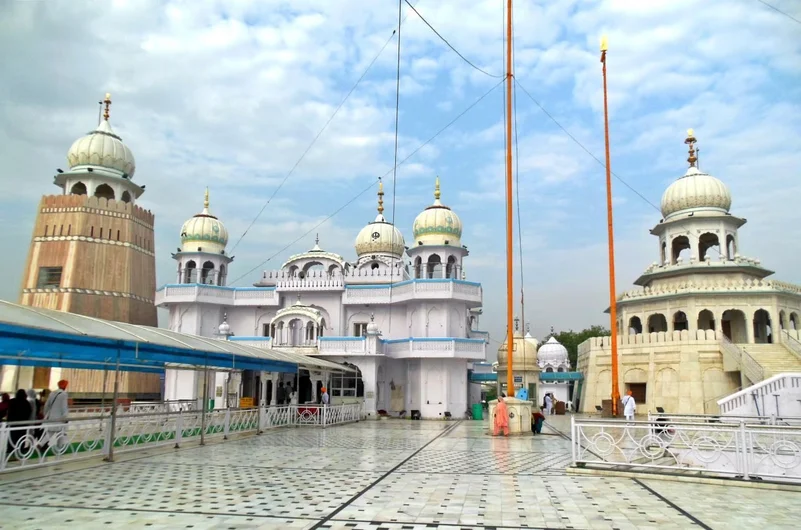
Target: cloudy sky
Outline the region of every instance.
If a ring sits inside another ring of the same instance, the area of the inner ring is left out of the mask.
[[[98,102],[107,91],[113,94],[112,125],[132,149],[137,160],[136,182],[148,185],[140,204],[156,213],[158,284],[172,282],[180,223],[201,209],[204,186],[211,187],[213,212],[225,222],[231,234],[230,250],[374,58],[386,46],[345,104],[235,250],[229,279],[248,286],[262,269],[277,268],[288,255],[311,247],[318,231],[323,247],[354,259],[353,240],[361,227],[375,216],[375,186],[318,228],[314,227],[393,167],[397,6],[395,0],[166,0],[0,0],[0,178],[5,191],[0,197],[1,243],[6,252],[0,298],[16,300],[39,196],[59,191],[50,184],[72,141],[96,126]],[[614,180],[618,286],[623,291],[658,256],[656,239],[647,232],[661,217],[657,209],[663,190],[686,169],[685,129],[695,128],[702,168],[724,180],[733,191],[733,213],[749,219],[741,234],[741,254],[759,258],[783,280],[801,283],[799,260],[801,178],[801,22],[801,5],[795,0],[769,0],[783,15],[758,0],[654,0],[644,1],[517,0],[515,11],[516,80],[574,137],[574,141],[521,90],[516,99],[526,315],[536,333],[608,323],[602,311],[608,305],[604,169],[587,151],[603,160],[602,92],[598,45],[601,34],[609,34],[609,78],[613,171],[646,199]],[[485,313],[481,325],[497,338],[504,330],[503,92],[497,76],[503,72],[503,0],[414,0],[421,15],[486,75],[461,60],[404,3],[402,34],[399,159],[407,157],[472,104],[476,106],[397,168],[395,221],[410,240],[413,218],[431,202],[434,175],[442,178],[443,200],[459,214],[465,225],[463,241],[471,251],[466,266],[468,279],[484,284]],[[391,175],[387,180],[390,218],[393,200]]]

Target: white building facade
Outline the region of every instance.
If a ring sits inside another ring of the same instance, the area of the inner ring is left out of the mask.
[[[407,248],[402,233],[383,217],[383,184],[379,184],[377,217],[360,231],[355,241],[356,261],[347,261],[343,256],[323,250],[318,241],[311,250],[290,257],[279,270],[265,271],[254,287],[230,287],[225,284],[232,258],[226,255],[227,232],[221,222],[210,214],[207,197],[203,212],[185,223],[181,233],[182,248],[173,257],[177,263],[176,282],[157,290],[156,305],[170,309],[170,329],[203,336],[225,338],[279,351],[288,350],[358,367],[360,378],[302,371],[298,376],[281,380],[277,374],[216,374],[212,383],[216,397],[229,396],[229,402],[243,395],[257,398],[261,405],[275,404],[281,383],[293,387],[297,403],[319,403],[321,387],[327,386],[333,404],[364,399],[366,415],[373,418],[381,411],[394,415],[418,411],[423,418],[463,417],[469,406],[468,369],[472,362],[485,360],[487,334],[477,330],[482,300],[482,285],[466,280],[462,261],[469,253],[461,242],[462,225],[458,216],[440,201],[440,190],[437,178],[434,203],[418,215],[414,223],[414,243]],[[168,373],[165,399],[196,399],[199,387],[196,376],[182,375],[186,381],[177,381],[178,375]]]

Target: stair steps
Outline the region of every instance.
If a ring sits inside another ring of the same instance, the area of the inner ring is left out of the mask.
[[[787,372],[801,372],[801,359],[782,344],[748,344],[741,347],[764,369],[764,376],[766,379],[774,375]]]

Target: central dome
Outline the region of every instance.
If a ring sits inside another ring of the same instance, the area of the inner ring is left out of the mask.
[[[386,221],[383,215],[383,182],[380,181],[378,195],[378,214],[373,222],[369,223],[365,227],[361,229],[355,240],[355,249],[358,256],[373,254],[389,254],[396,257],[402,256],[405,251],[405,243],[402,233],[392,224]]]
[[[524,336],[516,330],[513,339],[513,370],[538,370],[537,361],[537,353],[538,341],[528,333]],[[508,362],[508,350],[507,346],[508,340],[506,338],[499,348],[497,354],[497,359],[500,371],[506,370]]]
[[[712,210],[727,213],[731,206],[732,201],[731,194],[727,186],[720,180],[715,177],[702,172],[695,167],[690,167],[685,175],[669,186],[663,195],[661,203],[661,210],[663,217],[667,218],[674,214],[688,210]]]
[[[418,215],[414,222],[413,231],[415,241],[424,245],[441,245],[460,246],[460,240],[462,233],[462,223],[459,217],[448,207],[442,204],[440,200],[440,186],[438,176],[436,179],[434,196],[435,202]]]
[[[696,140],[692,129],[689,129],[687,138],[684,143],[689,146],[689,156],[687,160],[690,166],[685,174],[667,188],[663,195],[661,203],[661,211],[664,219],[668,219],[671,215],[691,211],[710,211],[722,213],[728,213],[732,201],[731,194],[727,186],[720,180],[699,170],[696,165],[697,159],[695,146]]]
[[[109,107],[111,103],[110,96],[108,93],[105,100],[106,106],[104,118],[95,130],[80,138],[73,143],[67,154],[67,159],[70,169],[93,168],[101,168],[110,170],[128,179],[132,178],[135,172],[135,159],[130,149],[124,144],[122,140],[113,130],[109,122]]]
[[[228,240],[228,233],[223,223],[210,213],[209,208],[209,193],[207,188],[205,195],[203,211],[185,222],[181,229],[181,241],[182,245],[181,250],[184,252],[201,252],[220,253],[224,250]]]

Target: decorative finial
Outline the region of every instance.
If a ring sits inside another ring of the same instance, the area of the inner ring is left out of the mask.
[[[301,295],[299,292],[297,295],[297,299],[296,304],[299,305],[301,304]]]
[[[371,322],[375,321],[374,320],[374,313],[371,313],[370,318]]]
[[[378,202],[378,213],[382,215],[384,210],[383,203],[384,190],[383,189],[383,182],[381,178],[379,178]]]
[[[110,116],[111,95],[110,93],[106,93],[104,101],[105,107],[105,111],[104,109],[103,117],[107,122]]]
[[[318,244],[319,246],[319,233],[316,233],[315,242],[316,247]]]
[[[608,49],[608,40],[606,35],[603,35],[601,39],[600,47],[600,51],[605,53]]]
[[[529,333],[530,333],[530,330],[531,326],[530,322],[528,323],[526,323],[526,332]]]
[[[689,154],[688,161],[691,167],[696,167],[697,158],[695,152],[695,146],[696,140],[693,129],[688,129],[687,133],[687,137],[684,143],[689,146]]]
[[[554,336],[555,334],[554,328],[552,325],[550,328],[551,336]]]
[[[441,196],[440,185],[439,177],[437,175],[435,182],[435,187],[434,196],[435,200],[439,201]]]
[[[209,190],[207,186],[206,188],[204,198],[204,209],[208,209],[209,207]]]
[[[514,319],[514,323],[515,323],[514,327],[515,331],[517,331],[519,330],[520,318],[517,316],[515,316]]]

